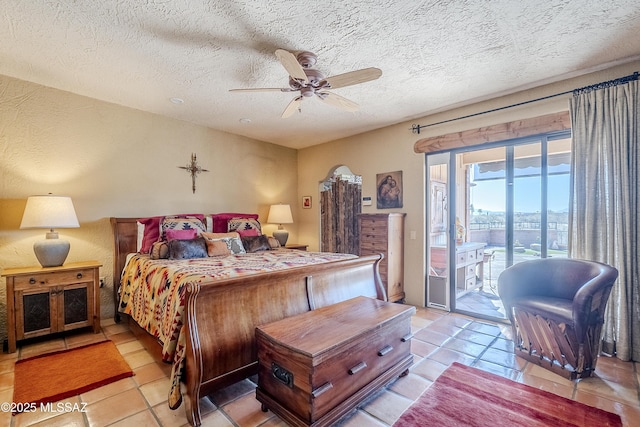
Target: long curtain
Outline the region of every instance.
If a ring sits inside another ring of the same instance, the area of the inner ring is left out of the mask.
[[[640,122],[638,84],[636,80],[620,83],[613,81],[598,87],[587,88],[575,91],[570,103],[573,142],[572,161],[571,205],[569,219],[569,257],[594,260],[609,264],[619,269],[619,277],[614,286],[606,309],[602,350],[625,361],[640,361],[640,252],[638,244],[640,240],[638,222],[640,207],[638,203],[640,155]]]

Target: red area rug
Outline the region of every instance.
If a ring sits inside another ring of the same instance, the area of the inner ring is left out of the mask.
[[[453,362],[399,419],[394,423],[394,427],[418,426],[470,426],[479,427],[483,426],[498,427],[527,426],[553,427],[572,426],[588,427],[623,426],[618,415],[590,406],[474,368]]]
[[[132,376],[133,372],[112,341],[105,341],[71,349],[45,354],[17,361],[15,365],[13,403],[33,403],[37,404],[57,401],[83,393],[126,377]]]

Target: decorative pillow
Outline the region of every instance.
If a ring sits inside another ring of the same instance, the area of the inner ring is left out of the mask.
[[[269,244],[272,249],[276,249],[280,247],[282,247],[281,246],[278,240],[275,238],[271,236],[268,236],[268,240]]]
[[[232,232],[212,233],[206,232],[201,234],[201,236],[208,240],[215,240],[225,238],[236,238],[240,237],[238,233],[236,232]]]
[[[160,240],[161,234],[161,223],[166,216],[155,216],[153,217],[141,218],[136,221],[143,226],[143,235],[141,241],[139,252],[142,253],[150,253],[151,247],[153,243]],[[194,217],[199,218],[204,221],[204,215],[200,214],[179,214],[170,216],[176,218],[181,217]]]
[[[206,228],[206,232],[212,232],[213,230],[213,220],[212,215],[208,214],[205,216],[203,223],[204,222]]]
[[[261,225],[257,219],[249,218],[233,218],[228,221],[228,232],[242,230],[246,231],[253,230],[257,230],[258,234],[262,234],[261,229]]]
[[[237,229],[236,231],[240,236],[241,237],[245,237],[260,236],[261,232],[257,229],[253,228],[249,229]]]
[[[197,216],[167,216],[163,218],[160,229],[160,240],[167,240],[166,231],[170,229],[177,230],[196,230],[196,236],[206,231],[202,215]]]
[[[150,253],[151,248],[153,243],[159,240],[160,232],[160,222],[163,217],[161,216],[157,216],[155,217],[141,218],[136,221],[144,226],[143,236],[141,244],[139,251],[141,253]]]
[[[198,238],[186,240],[176,239],[168,242],[169,250],[169,259],[181,259],[204,258],[208,257],[207,246],[204,238],[198,236]]]
[[[150,253],[150,258],[155,260],[158,259],[165,259],[169,258],[169,245],[165,242],[153,242]]]
[[[267,250],[271,250],[271,247],[269,243],[268,237],[264,235],[260,235],[258,236],[245,236],[241,237],[242,244],[245,249],[247,253],[250,253]]]
[[[193,239],[197,237],[197,229],[166,229],[165,232],[166,239],[167,241],[179,239],[182,240],[186,240]]]
[[[214,233],[227,232],[228,230],[228,220],[235,218],[245,218],[258,219],[259,215],[257,214],[230,213],[229,213],[220,213],[211,215],[212,221],[212,230]]]
[[[232,253],[225,242],[221,239],[217,240],[211,240],[205,239],[206,242],[208,255],[209,257],[216,256],[230,255]]]
[[[220,240],[225,243],[232,254],[242,254],[246,253],[241,240],[237,232],[223,233],[205,233],[200,234],[207,240]]]

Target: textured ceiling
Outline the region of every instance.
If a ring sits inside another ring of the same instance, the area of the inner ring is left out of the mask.
[[[640,0],[460,0],[456,1],[368,0],[287,1],[217,0],[59,0],[0,0],[0,74],[274,143],[297,149],[424,116],[430,113],[576,75],[640,58]],[[379,67],[384,74],[376,81],[333,90],[360,105],[359,112],[344,112],[310,97],[302,102],[302,111],[285,120],[279,116],[295,94],[275,92],[230,93],[228,89],[251,87],[287,87],[288,75],[273,53],[279,48],[291,51],[307,50],[318,54],[317,68],[328,76],[368,67]],[[182,105],[169,102],[173,97],[184,99]]]

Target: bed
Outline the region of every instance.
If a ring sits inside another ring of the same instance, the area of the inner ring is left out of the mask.
[[[120,278],[129,283],[134,276],[145,277],[151,275],[150,271],[158,272],[170,281],[171,264],[181,272],[180,290],[166,296],[162,301],[183,308],[177,319],[166,322],[174,327],[162,340],[149,324],[140,325],[157,348],[151,350],[161,354],[164,361],[172,363],[172,386],[168,393],[168,405],[174,409],[184,402],[187,418],[192,425],[200,426],[200,398],[257,373],[257,353],[255,339],[256,326],[363,295],[387,300],[378,271],[378,265],[382,255],[359,257],[343,254],[309,253],[324,258],[309,265],[302,262],[302,252],[284,249],[266,251],[258,256],[279,265],[275,270],[266,271],[262,268],[247,268],[230,275],[210,273],[206,270],[215,263],[213,259],[176,261],[167,260],[167,269],[157,260],[150,260],[148,255],[133,255],[139,248],[139,221],[135,218],[111,218],[115,246],[114,263],[114,299],[116,306],[116,322],[123,316],[131,323],[135,315],[130,307],[129,314],[120,302]],[[124,272],[125,264],[136,265],[135,274]],[[143,305],[148,303],[137,294],[129,297]],[[156,300],[155,311],[166,310]],[[170,334],[173,344],[166,345]]]

